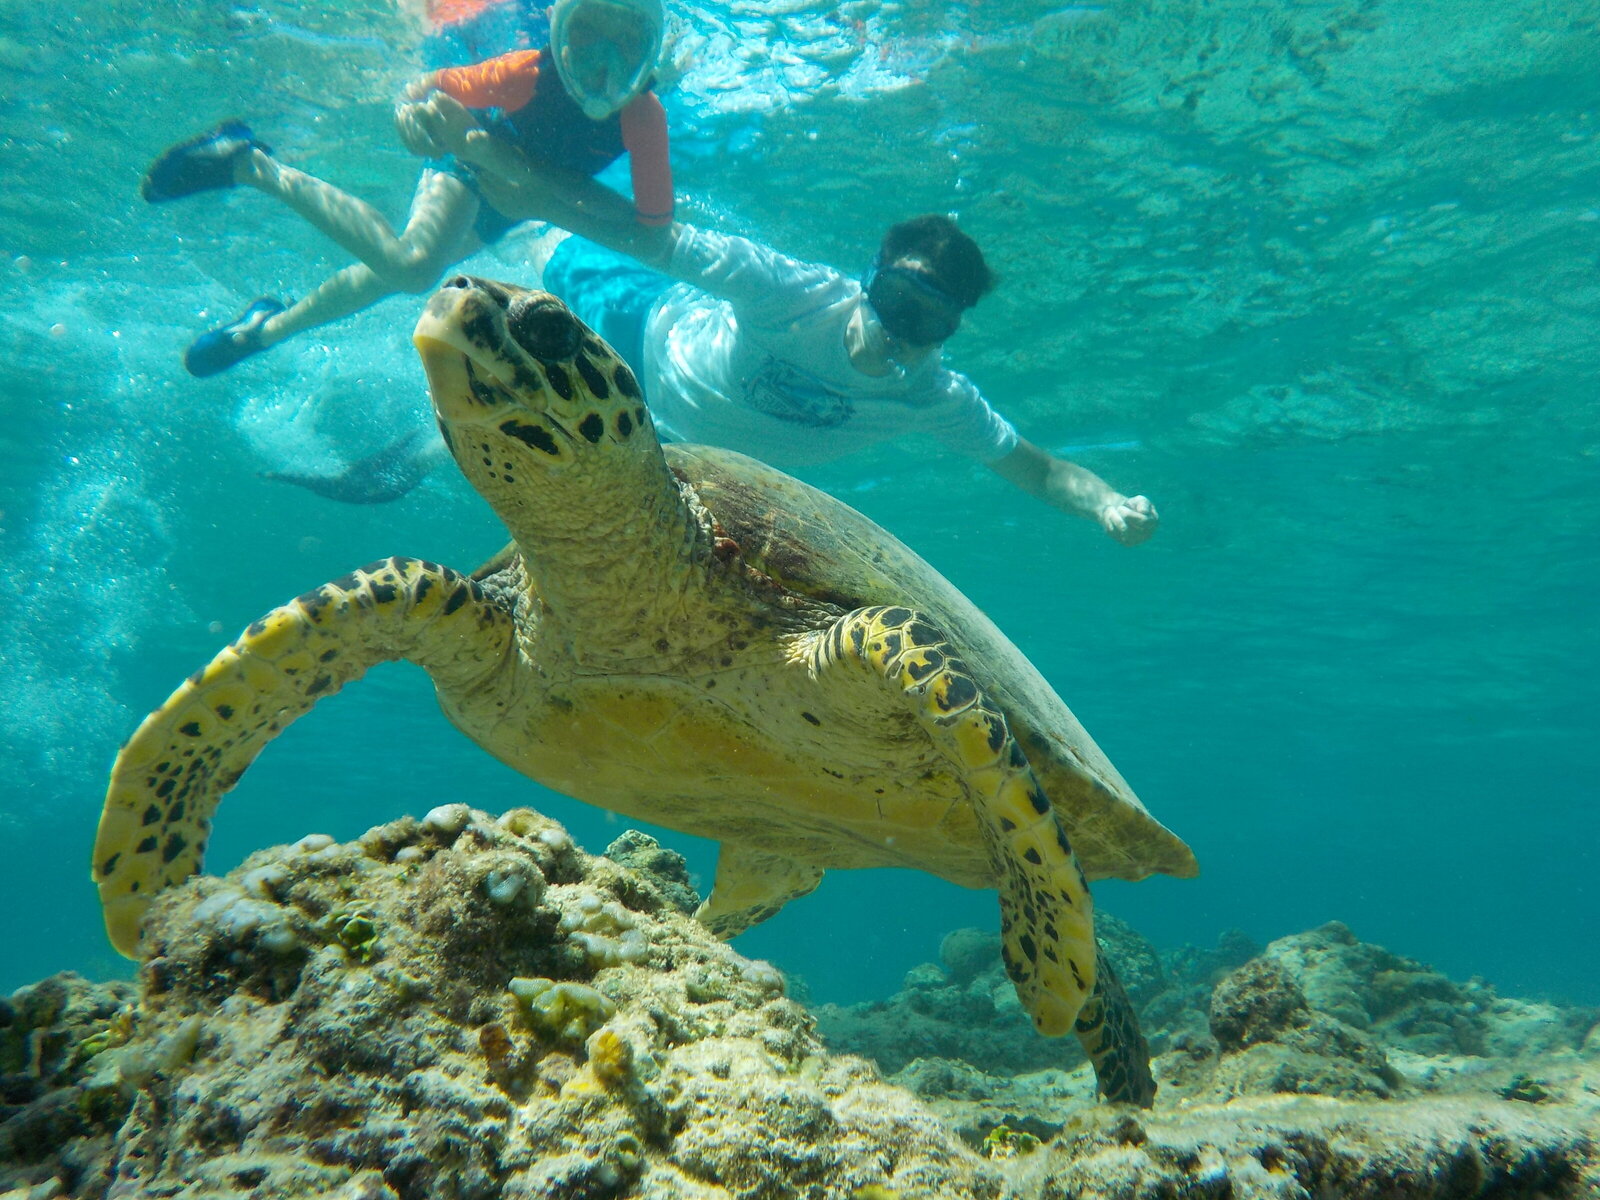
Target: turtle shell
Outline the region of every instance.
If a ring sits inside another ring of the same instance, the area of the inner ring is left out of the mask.
[[[712,446],[672,443],[662,447],[675,474],[693,488],[723,534],[738,544],[746,562],[789,590],[848,610],[875,605],[898,605],[920,610],[940,625],[974,673],[1002,706],[1012,731],[1071,834],[1074,848],[1088,877],[1137,880],[1158,872],[1187,878],[1199,872],[1192,850],[1149,812],[1037,669],[989,618],[927,562],[877,524],[835,498],[747,456]]]

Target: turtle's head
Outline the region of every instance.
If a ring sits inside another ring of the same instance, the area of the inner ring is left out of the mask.
[[[465,276],[454,276],[430,300],[413,336],[426,372],[440,429],[456,461],[472,483],[511,524],[512,512],[537,504],[550,483],[581,488],[587,483],[626,489],[630,462],[661,471],[659,446],[635,376],[623,360],[552,294]]]

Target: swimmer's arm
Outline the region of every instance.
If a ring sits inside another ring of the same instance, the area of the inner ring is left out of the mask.
[[[639,223],[632,203],[581,173],[546,167],[535,168],[518,149],[484,131],[465,107],[448,95],[436,93],[413,107],[415,116],[429,143],[477,168],[477,185],[489,203],[508,218],[543,220],[663,271],[668,265],[682,227],[674,221],[657,227]]]
[[[666,226],[671,224],[675,206],[675,197],[669,157],[669,139],[665,109],[653,92],[647,91],[634,99],[621,111],[620,122],[623,141],[628,153],[637,221],[648,226]]]
[[[511,113],[529,103],[538,88],[537,51],[517,51],[468,66],[430,71],[411,80],[396,103],[395,124],[402,143],[414,154],[427,158],[439,157],[449,152],[441,143],[433,126],[434,106],[432,98],[443,94],[464,110],[496,107]]]
[[[1004,456],[988,464],[995,473],[1029,494],[1065,512],[1095,521],[1115,540],[1124,545],[1136,545],[1148,539],[1156,530],[1160,518],[1151,502],[1143,496],[1128,497],[1118,492],[1093,472],[1067,460],[1052,455],[1019,437],[1016,446]]]

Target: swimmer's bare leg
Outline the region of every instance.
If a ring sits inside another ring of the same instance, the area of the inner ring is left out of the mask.
[[[393,291],[421,292],[432,287],[445,268],[460,258],[477,212],[478,198],[466,184],[448,173],[426,168],[419,180],[405,228],[398,236],[383,215],[370,205],[345,191],[278,161],[257,147],[238,157],[234,169],[236,183],[251,186],[283,202],[389,283]]]
[[[340,270],[296,304],[264,321],[259,336],[264,348],[304,330],[336,321],[399,291],[416,293],[431,288],[445,269],[476,251],[481,244],[471,228],[479,207],[477,197],[464,183],[447,173],[425,168],[417,186],[404,232],[396,236],[385,219],[370,206],[340,190],[255,152],[249,158],[265,160],[270,166],[258,176],[259,164],[253,162],[248,172],[272,184],[253,184],[287,203],[320,230],[364,261]]]

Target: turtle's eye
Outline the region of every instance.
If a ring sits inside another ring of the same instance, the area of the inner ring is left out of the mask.
[[[512,301],[507,312],[507,320],[509,331],[518,344],[534,358],[545,362],[570,359],[577,353],[582,341],[582,329],[574,316],[560,301],[547,295],[521,296]]]

